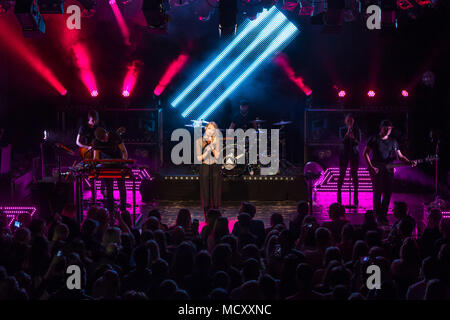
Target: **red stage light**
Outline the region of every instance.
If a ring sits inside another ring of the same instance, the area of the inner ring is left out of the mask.
[[[138,70],[140,66],[143,63],[139,60],[134,60],[128,67],[128,71],[123,81],[122,94],[125,98],[130,96],[133,89],[137,80],[138,74]]]
[[[305,95],[309,96],[312,94],[312,90],[305,84],[304,83],[303,78],[300,76],[296,76],[294,71],[290,64],[288,59],[286,55],[282,53],[280,53],[275,57],[274,61],[283,69],[285,73],[291,81],[295,83],[305,94]]]
[[[374,90],[369,90],[367,93],[368,97],[372,98],[375,97],[376,94]]]
[[[338,92],[338,96],[341,98],[345,97],[346,95],[346,91],[345,90],[341,90]]]
[[[125,44],[129,46],[130,44],[131,46],[130,37],[130,32],[127,24],[116,2],[116,0],[109,0],[109,3],[112,9],[120,30],[124,39]]]
[[[171,81],[176,74],[178,74],[187,62],[189,57],[187,54],[182,53],[178,56],[176,60],[175,60],[171,63],[158,84],[154,90],[154,93],[156,96],[160,96],[167,86]]]
[[[90,59],[87,51],[85,47],[82,43],[78,42],[72,47],[76,60],[76,64],[80,71],[80,76],[83,83],[89,91],[92,97],[98,96],[98,91],[95,78],[91,68]]]
[[[50,68],[40,59],[34,47],[27,45],[31,42],[25,40],[22,34],[18,32],[15,24],[7,23],[8,19],[0,19],[0,41],[5,46],[3,47],[9,46],[11,50],[16,56],[20,58],[42,77],[46,82],[56,90],[60,94],[64,96],[67,90],[57,78]]]
[[[401,94],[402,94],[403,97],[408,97],[409,96],[409,92],[406,90],[402,90]]]

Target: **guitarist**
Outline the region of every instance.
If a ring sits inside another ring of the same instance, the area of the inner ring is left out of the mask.
[[[378,221],[383,224],[388,224],[387,215],[390,200],[392,193],[392,188],[394,177],[393,169],[386,168],[386,165],[392,164],[396,158],[412,166],[416,166],[417,162],[409,160],[408,158],[403,155],[399,149],[397,141],[392,137],[390,135],[393,128],[392,122],[388,120],[383,120],[380,125],[380,130],[379,134],[370,138],[365,149],[363,154],[368,166],[371,177],[373,190],[373,208],[376,212]],[[370,157],[370,152],[373,155]]]
[[[355,121],[355,119],[352,114],[347,114],[345,117],[345,126],[339,129],[339,135],[342,142],[341,151],[339,158],[339,177],[337,185],[338,189],[337,194],[337,202],[341,204],[342,202],[342,187],[345,177],[348,165],[350,163],[350,172],[354,188],[354,204],[358,206],[358,178],[359,156],[359,146],[361,139],[361,132]]]
[[[77,147],[80,147],[80,154],[83,159],[93,159],[93,150],[92,148],[95,137],[95,130],[100,126],[105,127],[100,121],[98,112],[95,110],[90,110],[88,113],[88,119],[87,123],[84,123],[80,126],[76,140]]]

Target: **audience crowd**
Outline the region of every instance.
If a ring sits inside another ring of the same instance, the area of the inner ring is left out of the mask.
[[[433,210],[428,214],[423,232],[417,232],[416,223],[408,214],[407,204],[396,201],[394,208],[395,223],[390,227],[378,224],[373,211],[366,211],[362,225],[351,224],[345,217],[345,210],[339,203],[332,204],[329,209],[329,221],[319,224],[314,216],[309,214],[309,203],[301,201],[297,206],[297,212],[291,221],[286,221],[281,214],[273,213],[268,227],[258,218],[258,213],[252,203],[242,202],[237,219],[230,234],[228,219],[215,209],[209,209],[204,227],[200,230],[198,222],[187,209],[180,209],[174,225],[164,225],[159,210],[151,209],[139,229],[133,227],[129,213],[108,213],[105,209],[93,207],[89,209],[81,226],[76,220],[76,207],[68,205],[48,221],[25,214],[17,216],[17,222],[8,224],[4,216],[0,222],[0,300],[23,300],[249,300],[421,300],[448,299],[450,295],[450,219],[443,219],[439,210]],[[70,288],[68,266],[79,266],[81,289]],[[379,289],[366,285],[373,282],[368,267],[376,265],[381,272]]]

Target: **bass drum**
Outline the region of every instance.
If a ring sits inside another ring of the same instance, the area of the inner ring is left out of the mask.
[[[240,176],[246,172],[248,164],[248,156],[246,150],[234,143],[230,145],[230,151],[228,154],[225,145],[222,149],[223,161],[222,168],[222,172],[223,176],[228,177]]]

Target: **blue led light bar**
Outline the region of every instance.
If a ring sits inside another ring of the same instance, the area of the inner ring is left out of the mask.
[[[185,117],[189,115],[195,107],[196,107],[222,82],[252,51],[262,42],[271,35],[274,31],[278,29],[282,23],[288,22],[288,19],[280,11],[259,34],[245,50],[208,86],[208,88],[203,91],[201,95],[197,97],[193,103],[184,111],[183,110],[182,116]]]
[[[297,27],[290,22],[270,44],[265,50],[244,72],[221,94],[197,119],[206,119],[227,97],[259,66],[266,59],[278,49],[284,45],[287,44],[288,40],[292,40],[298,31]]]
[[[264,10],[262,14],[255,20],[246,23],[243,30],[236,37],[210,64],[203,70],[197,78],[186,87],[178,97],[174,99],[171,104],[175,109],[179,103],[211,72],[242,40],[246,36],[259,25],[278,10],[276,8],[274,5],[270,10]]]

